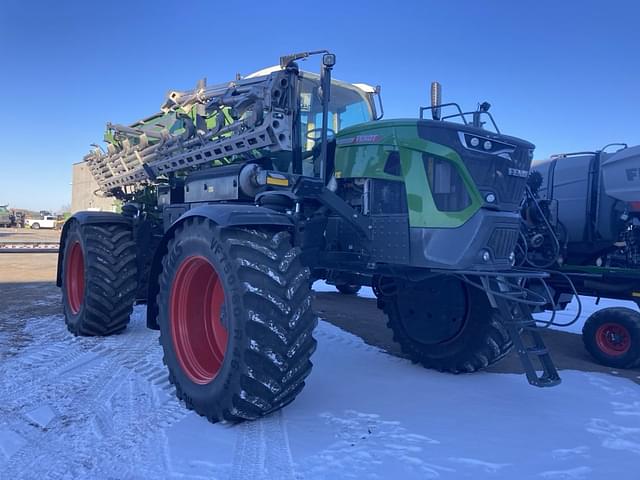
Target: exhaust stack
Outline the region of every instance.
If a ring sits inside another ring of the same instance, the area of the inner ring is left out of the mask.
[[[431,109],[432,113],[433,120],[441,120],[441,110],[439,106],[441,103],[441,85],[438,81],[431,82],[431,107],[435,107]]]

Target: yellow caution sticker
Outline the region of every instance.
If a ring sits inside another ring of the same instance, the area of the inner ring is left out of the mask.
[[[287,178],[283,177],[276,177],[268,175],[266,179],[266,183],[269,185],[284,186],[288,186],[289,182]]]

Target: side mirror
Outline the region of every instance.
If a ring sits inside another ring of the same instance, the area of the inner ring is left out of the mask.
[[[441,103],[441,95],[442,97],[441,89],[441,85],[435,81],[431,83],[431,106],[432,116],[433,120],[441,120],[441,110],[439,106]]]
[[[371,94],[372,101],[374,104],[374,108],[376,111],[375,121],[382,119],[384,115],[384,110],[381,95],[381,86],[377,85],[373,94]],[[378,101],[379,104],[375,105],[375,97]]]

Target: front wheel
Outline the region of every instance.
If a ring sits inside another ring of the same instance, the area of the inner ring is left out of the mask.
[[[32,229],[40,229],[40,224],[38,223],[33,223],[31,226]]]
[[[595,312],[586,320],[582,332],[582,337],[586,350],[601,364],[615,368],[632,368],[640,366],[640,313],[632,309],[621,307],[610,307]]]
[[[401,349],[414,363],[419,363],[428,368],[454,373],[473,372],[486,367],[498,361],[510,351],[512,344],[509,334],[501,323],[498,310],[491,307],[485,293],[473,287],[468,286],[453,276],[441,276],[419,282],[406,282],[396,288],[392,296],[378,296],[378,304],[388,316],[388,327],[392,330],[394,341],[400,344]]]
[[[158,296],[160,339],[171,382],[175,385],[177,395],[188,407],[212,421],[236,421],[259,418],[288,404],[299,394],[312,367],[310,358],[317,344],[311,333],[318,321],[312,311],[309,283],[310,271],[299,261],[300,250],[292,245],[290,233],[270,228],[222,228],[203,218],[190,218],[178,227],[164,257]]]

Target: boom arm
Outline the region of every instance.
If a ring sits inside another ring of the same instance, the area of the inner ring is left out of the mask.
[[[288,92],[295,80],[298,70],[293,67],[264,76],[207,87],[200,83],[193,91],[171,91],[162,107],[163,112],[130,126],[107,124],[110,141],[107,153],[97,148],[84,157],[89,169],[103,191],[136,184],[169,173],[267,147],[271,151],[292,150],[291,127],[294,106],[289,104],[291,97]],[[173,125],[166,125],[168,119],[173,121]],[[162,124],[152,122],[162,120]]]

